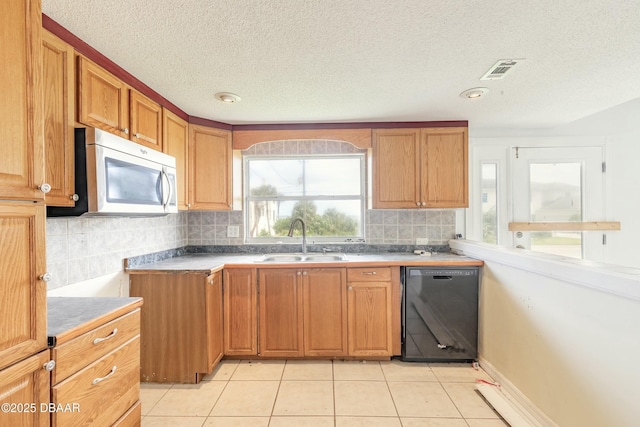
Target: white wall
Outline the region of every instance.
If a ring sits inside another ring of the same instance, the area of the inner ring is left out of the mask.
[[[640,371],[637,367],[637,356],[640,352],[640,340],[637,330],[640,323],[640,270],[625,269],[627,274],[578,261],[570,263],[553,256],[465,241],[452,241],[450,245],[471,256],[485,260],[481,285],[479,323],[479,352],[481,362],[497,372],[500,379],[516,388],[512,391],[528,400],[558,426],[602,427],[625,427],[636,425],[640,419],[640,406],[637,402]]]

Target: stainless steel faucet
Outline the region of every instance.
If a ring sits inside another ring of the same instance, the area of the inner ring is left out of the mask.
[[[306,241],[306,228],[304,220],[301,218],[296,218],[290,223],[290,228],[288,232],[288,237],[292,237],[295,224],[299,221],[302,227],[302,253],[306,254],[307,252]]]

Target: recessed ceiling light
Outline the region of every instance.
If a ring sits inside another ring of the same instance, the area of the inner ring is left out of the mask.
[[[214,95],[216,99],[222,102],[227,103],[235,103],[240,101],[241,99],[238,95],[228,92],[219,92]]]
[[[485,87],[475,87],[477,88],[473,88],[463,91],[460,95],[461,97],[470,99],[474,99],[482,97],[485,94],[489,92],[489,89]]]

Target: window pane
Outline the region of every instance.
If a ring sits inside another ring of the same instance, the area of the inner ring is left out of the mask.
[[[249,168],[248,175],[250,196],[301,196],[303,193],[303,161],[296,159],[267,159],[263,160],[253,160],[248,162]]]
[[[569,222],[582,221],[582,163],[531,163],[530,168],[530,203],[531,221],[544,222]],[[582,232],[550,231],[548,232],[531,232],[531,250],[571,257],[582,258]]]
[[[286,236],[293,219],[300,217],[305,220],[307,237],[319,236],[360,237],[362,226],[360,216],[361,209],[359,200],[314,200],[312,201],[250,201],[248,214],[249,222],[249,237],[267,237]],[[299,225],[294,229],[294,236],[301,236],[301,229]]]
[[[497,164],[493,163],[489,164],[482,164],[482,178],[481,183],[482,203],[483,237],[483,242],[492,243],[497,243]]]
[[[359,195],[361,191],[360,175],[360,158],[353,158],[337,159],[334,158],[330,159],[307,159],[305,165],[305,183],[306,181],[305,195],[311,196],[328,195]]]
[[[363,238],[364,184],[364,155],[350,155],[320,156],[246,158],[246,218],[247,230],[246,235],[248,239],[269,239],[285,241],[291,222],[298,217],[304,219],[308,237],[336,238],[337,242],[349,238]],[[294,230],[294,236],[301,236],[301,230],[299,226]]]

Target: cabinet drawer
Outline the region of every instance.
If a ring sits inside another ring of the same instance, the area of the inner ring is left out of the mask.
[[[374,267],[370,268],[347,268],[347,282],[384,282],[391,281],[391,269],[387,267]]]
[[[139,427],[141,424],[141,402],[137,401],[119,420],[114,423],[112,427]]]
[[[119,419],[139,400],[140,340],[138,336],[106,355],[52,388],[52,402],[57,405],[77,405],[78,411],[64,411],[52,413],[52,426],[110,426]]]
[[[140,308],[132,312],[100,326],[68,342],[52,348],[52,357],[56,362],[56,366],[52,373],[52,385],[64,380],[90,363],[112,351],[140,333]]]

